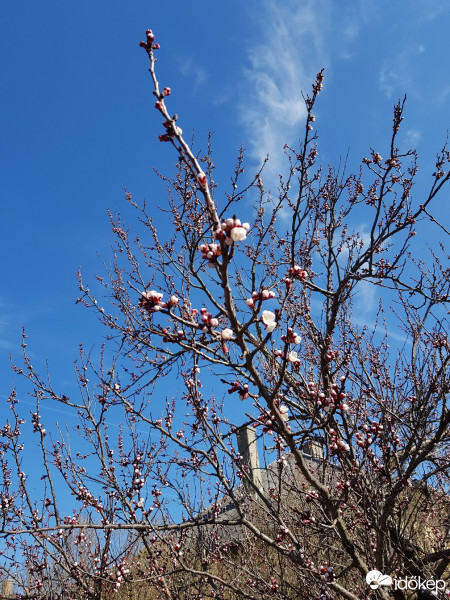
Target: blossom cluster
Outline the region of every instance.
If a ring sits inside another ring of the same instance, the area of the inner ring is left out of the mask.
[[[264,289],[260,292],[253,291],[251,297],[246,300],[247,306],[253,308],[257,302],[275,298],[276,294],[273,290]]]
[[[331,454],[336,454],[343,451],[347,452],[350,450],[350,446],[338,437],[337,433],[334,429],[330,429],[330,442],[329,449]]]
[[[350,488],[351,486],[351,482],[348,480],[342,480],[338,482],[336,486],[336,489],[340,491],[344,490],[346,488]]]
[[[166,142],[173,140],[177,136],[183,135],[181,128],[177,127],[175,123],[176,117],[171,120],[167,120],[162,123],[166,130],[164,134],[159,135],[159,141]],[[152,51],[160,48],[160,44],[155,42],[155,36],[149,28],[146,32],[146,41],[141,41],[139,45],[147,51],[150,55]],[[171,94],[171,88],[166,86],[159,94],[157,94],[158,99],[155,105],[156,109],[162,112],[164,108],[163,99]]]
[[[277,326],[276,319],[276,315],[272,311],[264,310],[261,315],[261,320],[263,323],[268,333],[272,333],[276,326]]]
[[[164,142],[168,142],[172,140],[177,136],[181,136],[183,132],[181,128],[176,125],[177,116],[175,116],[171,119],[167,119],[163,121],[163,125],[166,133],[159,135],[159,141]],[[164,106],[163,99],[171,94],[171,87],[164,87],[162,91],[159,95],[159,98],[155,104],[155,108],[164,114]]]
[[[182,136],[182,130],[180,127],[176,126],[174,120],[164,120],[163,125],[167,131],[165,133],[158,136],[159,141],[164,142],[168,142],[172,140],[177,136]],[[158,102],[154,105],[157,107],[162,103]]]
[[[163,302],[162,300],[163,294],[154,290],[146,291],[141,293],[141,297],[139,301],[139,307],[149,313],[157,312],[164,308],[170,308],[177,305],[179,303],[179,299],[173,295],[170,297],[168,302]]]
[[[282,341],[286,343],[300,344],[301,340],[301,336],[291,328],[288,328],[287,333],[281,336]]]
[[[332,383],[331,388],[328,393],[323,392],[319,392],[315,382],[309,382],[308,385],[309,394],[311,398],[316,399],[317,406],[328,412],[338,408],[343,412],[349,412],[349,406],[345,401],[347,397],[346,393],[338,390],[338,383]]]
[[[43,435],[46,435],[46,431],[43,427],[41,422],[40,419],[41,418],[39,414],[35,412],[32,413],[32,418],[33,432],[39,432]]]
[[[313,86],[313,93],[316,95],[320,93],[320,92],[323,88],[323,81],[324,77],[323,72],[323,68],[321,71],[317,73],[316,78],[315,84]]]
[[[384,429],[382,425],[377,422],[373,422],[371,426],[364,424],[363,428],[364,434],[357,432],[355,435],[357,441],[356,444],[362,448],[366,448],[372,444],[374,440]]]
[[[208,266],[213,267],[216,262],[217,262],[217,258],[221,255],[221,250],[219,245],[215,243],[209,244],[205,243],[197,247],[202,254],[202,258],[208,261]]]
[[[224,240],[226,245],[231,246],[235,242],[239,242],[245,240],[250,229],[250,224],[246,222],[242,224],[240,220],[234,216],[222,221],[220,228],[215,231],[215,240]]]
[[[298,280],[302,281],[306,280],[308,276],[308,272],[300,267],[299,265],[295,265],[289,269],[288,274],[289,276],[284,279],[284,282],[288,290],[292,286],[293,280]]]
[[[130,575],[130,570],[125,563],[117,565],[117,570],[112,570],[110,574],[110,579],[114,582],[114,586],[113,591],[117,593],[122,583],[126,583],[129,573]]]
[[[257,418],[252,425],[255,428],[262,426],[263,428],[263,432],[272,435],[277,428],[277,423],[276,418],[273,412],[265,410],[260,408],[260,414]],[[287,415],[288,411],[288,407],[284,404],[279,404],[277,407],[283,418],[287,427],[289,428],[287,423],[288,417]]]
[[[299,365],[301,361],[299,356],[297,352],[293,350],[292,350],[287,354],[286,358],[288,362],[292,363],[294,365]],[[274,352],[275,356],[282,358],[284,358],[285,357],[285,353],[280,349],[275,349]],[[287,336],[282,336],[285,337]]]
[[[219,323],[218,319],[213,316],[204,306],[200,310],[196,309],[192,309],[191,315],[194,319],[200,313],[200,323],[193,323],[196,325],[197,329],[201,330],[205,333],[210,332],[212,327],[218,327]]]
[[[177,330],[177,331],[172,333],[171,330],[170,326],[162,329],[163,337],[162,339],[164,343],[171,342],[177,342],[181,340],[184,336],[184,331],[181,329]]]
[[[212,314],[204,307],[200,309],[200,322],[197,327],[205,333],[209,332],[212,327],[218,327],[219,323],[218,319],[212,316]]]
[[[311,514],[311,510],[307,509],[303,510],[304,511],[297,510],[299,520],[298,523],[304,525],[308,525],[313,524],[316,522],[316,518]]]
[[[152,31],[153,30],[147,29],[146,32],[146,41],[141,41],[139,45],[141,47],[146,49],[147,51],[160,49],[160,44],[154,42],[155,37]]]
[[[238,392],[240,400],[248,399],[249,395],[249,388],[248,384],[242,384],[238,381],[234,381],[231,385],[231,386],[228,390],[228,394],[235,393],[233,392]]]

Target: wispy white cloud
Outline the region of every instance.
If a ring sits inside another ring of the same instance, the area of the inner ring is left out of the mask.
[[[287,0],[280,2],[260,0],[255,7],[259,32],[258,40],[251,43],[248,52],[250,67],[245,70],[245,84],[242,89],[240,107],[241,118],[249,141],[248,154],[259,166],[269,154],[269,163],[265,170],[265,180],[276,186],[284,162],[282,149],[285,143],[295,144],[301,135],[300,124],[306,113],[301,93],[309,94],[317,72],[322,68],[329,66],[332,57],[351,58],[347,45],[357,37],[360,24],[356,15],[358,8],[363,2],[355,2],[353,11],[346,11],[341,7],[336,13],[337,7],[328,0],[305,0],[300,3],[296,0]],[[337,30],[335,21],[337,15],[340,22]]]
[[[439,2],[431,2],[428,0],[421,0],[418,4],[418,9],[420,10],[421,14],[425,20],[429,21],[433,21],[444,13],[450,10],[450,0],[442,0]]]
[[[361,281],[357,288],[357,292],[354,298],[354,317],[357,322],[364,322],[369,316],[373,318],[378,308],[378,301],[380,296],[379,292],[371,282],[367,281]]]
[[[318,11],[311,2],[302,3],[301,8],[294,2],[275,3],[263,0],[260,4],[259,20],[261,32],[260,41],[252,45],[249,49],[250,68],[245,70],[245,93],[242,97],[241,106],[241,117],[247,130],[250,146],[249,150],[251,158],[260,165],[268,153],[271,159],[265,174],[275,176],[280,172],[282,161],[280,157],[284,143],[289,140],[306,113],[301,96],[302,90],[309,91],[315,72],[322,65],[323,59],[322,37],[318,21]]]
[[[380,88],[389,99],[398,94],[402,95],[406,92],[409,94],[419,95],[419,91],[414,83],[414,77],[415,71],[414,67],[416,57],[426,51],[424,45],[408,45],[383,62],[378,79]]]
[[[181,73],[184,77],[188,77],[191,81],[195,89],[207,79],[207,73],[205,69],[201,66],[196,63],[192,57],[185,56],[178,58],[178,63],[179,69]]]
[[[437,104],[441,104],[446,103],[450,95],[450,86],[445,86],[439,94],[436,99],[437,100]]]
[[[17,330],[16,336],[13,336],[12,331],[13,329],[12,324],[14,320],[13,316],[14,310],[0,299],[0,350],[9,353],[18,348],[20,341],[20,329]]]
[[[421,133],[418,129],[410,128],[404,133],[406,140],[407,145],[411,148],[416,148],[421,138]]]

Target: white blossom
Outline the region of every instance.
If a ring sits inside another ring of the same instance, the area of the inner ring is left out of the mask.
[[[226,327],[223,331],[222,329],[221,336],[222,340],[229,340],[233,339],[233,332],[231,329],[227,328]]]
[[[288,356],[288,361],[294,363],[299,363],[300,361],[300,360],[296,351],[291,351]]]
[[[261,317],[262,321],[265,326],[267,331],[270,333],[274,330],[277,324],[276,325],[275,319],[275,315],[273,312],[266,310],[265,309],[262,313]]]
[[[236,226],[231,229],[230,233],[230,237],[233,242],[239,242],[245,240],[247,236],[247,233],[245,229],[241,226]]]
[[[155,303],[159,303],[161,300],[163,296],[163,294],[154,290],[149,290],[151,291],[146,291],[142,292],[142,296]]]

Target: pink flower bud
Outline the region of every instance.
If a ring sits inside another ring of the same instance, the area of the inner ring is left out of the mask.
[[[205,173],[202,171],[200,171],[197,175],[197,180],[200,186],[204,189],[208,188],[207,187],[207,179]]]

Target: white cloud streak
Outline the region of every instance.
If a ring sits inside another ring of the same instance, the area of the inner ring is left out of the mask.
[[[182,75],[186,77],[190,78],[194,88],[198,87],[207,80],[207,75],[206,70],[202,67],[195,63],[192,57],[182,56],[184,57],[179,57],[178,62],[179,69]]]
[[[422,45],[410,45],[403,48],[390,58],[384,61],[379,76],[379,84],[380,88],[389,99],[398,94],[403,95],[406,89],[411,94],[420,95],[419,89],[415,83],[415,71],[414,66],[417,57],[426,50]]]
[[[284,164],[283,147],[285,143],[295,144],[302,135],[301,124],[306,112],[301,93],[308,94],[319,70],[330,65],[332,56],[342,60],[351,57],[348,46],[357,37],[361,23],[366,17],[364,11],[364,0],[354,3],[351,11],[335,5],[329,0],[287,0],[280,2],[261,0],[254,7],[254,13],[257,17],[258,41],[251,43],[248,52],[250,67],[245,70],[240,106],[240,114],[249,144],[248,152],[250,157],[259,166],[269,154],[269,163],[265,169],[264,181],[269,182],[273,192]]]
[[[265,0],[260,5],[259,17],[260,41],[252,45],[249,50],[250,68],[245,70],[245,90],[240,107],[241,117],[247,130],[250,145],[249,152],[252,159],[261,164],[268,153],[270,157],[270,162],[265,174],[276,178],[281,169],[282,161],[280,157],[284,143],[292,140],[293,131],[299,132],[299,124],[306,114],[300,91],[309,91],[316,72],[323,61],[322,38],[318,21],[317,3],[307,2],[300,7],[294,2],[275,3]]]

